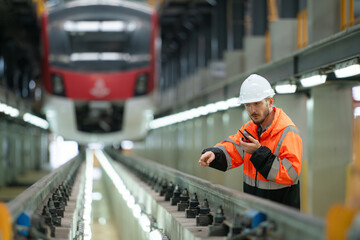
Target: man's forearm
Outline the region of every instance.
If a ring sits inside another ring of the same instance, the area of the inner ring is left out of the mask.
[[[202,154],[208,151],[210,151],[214,153],[215,154],[215,158],[208,166],[225,172],[226,171],[228,167],[225,154],[224,155],[223,151],[218,148],[214,147],[210,148],[207,148],[202,151]]]
[[[267,178],[270,171],[272,165],[276,157],[267,146],[262,146],[256,150],[252,155],[250,159],[250,160],[256,169],[263,177]]]

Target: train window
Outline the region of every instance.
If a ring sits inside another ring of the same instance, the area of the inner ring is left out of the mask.
[[[106,72],[118,70],[129,70],[141,67],[147,67],[150,63],[150,44],[151,26],[150,15],[144,14],[131,15],[128,13],[120,14],[109,9],[109,14],[107,19],[102,18],[96,16],[96,11],[91,15],[80,12],[75,14],[73,8],[58,14],[54,13],[49,16],[49,21],[48,32],[50,48],[50,64],[54,67],[77,71],[90,71]]]

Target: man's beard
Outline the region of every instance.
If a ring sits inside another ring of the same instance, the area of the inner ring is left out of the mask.
[[[257,125],[261,125],[270,113],[270,108],[269,110],[268,104],[263,118],[258,120],[253,120],[255,119],[251,118],[251,115],[250,117],[255,124]]]

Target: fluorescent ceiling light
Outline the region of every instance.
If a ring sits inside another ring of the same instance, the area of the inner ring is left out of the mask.
[[[25,113],[23,116],[23,119],[24,121],[36,126],[40,127],[44,129],[48,129],[49,127],[49,123],[45,120],[41,118],[29,113]]]
[[[360,101],[360,86],[356,86],[352,88],[352,95],[354,100],[356,101]]]
[[[189,120],[194,118],[193,112],[190,110],[186,110],[188,111],[181,112],[181,119],[184,121]]]
[[[301,78],[300,81],[303,87],[310,87],[322,84],[326,82],[326,79],[327,75],[315,74],[317,75],[306,75]]]
[[[226,101],[220,101],[215,103],[215,107],[217,111],[225,110],[229,108],[229,106],[228,106]]]
[[[276,93],[280,94],[284,94],[295,93],[297,88],[298,87],[294,84],[278,84],[280,85],[276,85],[275,88]]]
[[[360,107],[356,107],[354,110],[354,118],[359,117],[360,117]]]
[[[235,98],[231,98],[225,101],[227,102],[229,108],[231,108],[239,106],[238,99],[237,97],[233,97]]]
[[[360,74],[360,65],[357,60],[358,59],[353,59],[353,60],[335,65],[335,69],[334,72],[337,78],[342,78],[354,76]]]
[[[208,114],[209,113],[208,109],[204,106],[201,106],[197,108],[200,114],[200,115],[204,116]]]
[[[209,103],[211,104],[208,104],[205,106],[208,112],[209,113],[213,113],[217,111],[216,106],[214,103]]]
[[[197,108],[194,108],[190,110],[189,111],[191,115],[191,118],[196,118],[200,116],[201,115]]]
[[[167,126],[178,123],[196,118],[220,111],[223,111],[228,109],[231,108],[239,106],[238,102],[237,104],[238,98],[236,97],[229,99],[225,101],[219,101],[215,103],[210,103],[204,106],[202,106],[173,114],[152,120],[149,124],[150,129],[155,129]]]
[[[3,103],[0,103],[0,112],[4,112],[3,113],[10,116],[14,118],[19,116],[19,110],[16,108],[10,106]]]

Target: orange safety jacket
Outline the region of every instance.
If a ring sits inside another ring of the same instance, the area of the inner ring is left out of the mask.
[[[240,144],[239,140],[243,135],[239,132],[229,137],[226,140],[217,144],[211,148],[204,149],[203,153],[207,151],[212,151],[215,155],[215,160],[208,166],[224,171],[237,167],[243,164],[244,182],[244,192],[265,198],[291,206],[296,208],[300,208],[300,200],[299,177],[301,168],[302,156],[302,140],[299,131],[289,117],[279,108],[272,107],[275,112],[274,120],[266,130],[258,134],[258,125],[250,121],[245,124],[240,128],[243,133],[245,129],[260,142],[261,147],[252,154],[246,153]]]

